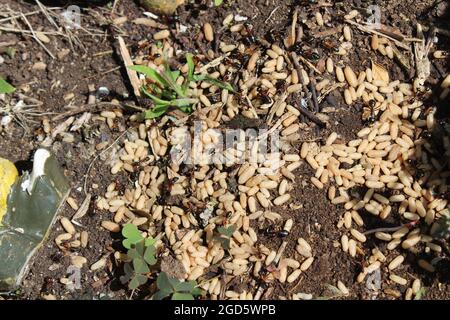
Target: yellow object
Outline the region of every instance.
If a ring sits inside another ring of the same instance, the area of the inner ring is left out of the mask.
[[[18,172],[15,166],[11,161],[4,159],[0,157],[0,226],[2,225],[2,221],[3,217],[6,213],[7,209],[7,198],[12,186],[16,180],[18,176]]]
[[[141,0],[141,4],[143,5],[145,9],[159,13],[162,13],[167,15],[171,15],[174,13],[178,6],[182,5],[185,1],[186,0]]]

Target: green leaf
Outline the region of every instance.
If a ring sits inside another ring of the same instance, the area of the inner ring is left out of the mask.
[[[145,249],[145,241],[143,240],[139,242],[135,244],[134,243],[134,248],[137,252],[140,258],[141,256],[141,259],[144,255]]]
[[[180,292],[190,292],[194,290],[195,288],[196,282],[194,281],[186,281],[184,282],[180,282],[175,285],[174,286],[175,291]]]
[[[134,248],[132,248],[128,250],[127,253],[128,258],[132,260],[136,258],[140,258],[141,256],[138,251]]]
[[[193,60],[193,55],[191,53],[187,53],[186,55],[186,59],[188,66],[188,79],[192,79],[194,74],[195,68],[195,64]]]
[[[422,287],[416,294],[414,298],[414,300],[421,300],[426,293],[426,291],[427,291],[425,287]]]
[[[155,247],[153,246],[148,246],[145,251],[144,256],[144,260],[150,265],[154,265],[157,261],[155,257]]]
[[[120,279],[121,283],[123,284],[128,283],[133,276],[134,272],[132,267],[130,263],[125,263],[124,266],[124,271],[125,275],[121,276]]]
[[[153,246],[156,242],[156,240],[150,237],[148,238],[146,238],[145,241],[145,245],[146,247]]]
[[[122,230],[122,234],[125,238],[132,239],[142,239],[142,237],[136,225],[129,223],[125,225]]]
[[[168,275],[167,276],[168,280],[170,284],[173,289],[174,292],[178,290],[174,289],[181,283],[181,281],[174,277],[172,277]]]
[[[183,98],[185,97],[185,95],[181,87],[177,84],[175,82],[172,78],[171,72],[169,71],[167,72],[161,74],[161,75],[167,84],[170,88],[171,89],[177,93],[177,95]]]
[[[177,70],[173,71],[170,71],[171,77],[174,82],[176,82],[177,78],[179,77],[181,72],[179,71],[181,70]]]
[[[161,116],[166,113],[169,108],[169,106],[167,105],[161,106],[163,105],[156,105],[155,107],[150,110],[147,110],[143,112],[143,115],[145,119],[152,119],[157,118]]]
[[[190,81],[192,80],[195,69],[195,64],[193,60],[193,56],[191,53],[187,53],[186,55],[186,59],[188,66],[188,73],[182,86],[182,89],[185,94],[187,93],[189,86]]]
[[[221,237],[217,237],[217,239],[224,249],[229,250],[230,248],[230,239],[228,238]]]
[[[185,113],[189,113],[188,114],[192,112],[192,106],[190,105],[188,106],[179,106],[178,108]]]
[[[193,104],[198,102],[198,99],[192,98],[184,98],[182,99],[175,99],[170,102],[171,105],[179,108],[184,107],[190,106]]]
[[[133,259],[133,267],[135,272],[139,274],[145,274],[150,272],[150,270],[146,262],[141,258],[137,258]]]
[[[174,293],[172,297],[172,300],[194,300],[194,297],[189,293]]]
[[[135,225],[131,224],[127,224],[123,227],[122,231],[122,235],[127,239],[124,239],[122,243],[125,248],[130,249],[132,245],[133,245],[143,240],[143,238],[138,229]]]
[[[218,230],[218,232],[224,236],[229,237],[231,237],[234,232],[236,228],[234,225],[232,225],[227,228],[223,227],[219,227]]]
[[[224,0],[214,0],[214,4],[216,7],[222,5],[223,1]]]
[[[153,295],[153,300],[161,300],[169,296],[174,291],[172,291],[169,289],[164,289],[157,292]]]
[[[168,85],[164,79],[157,70],[151,68],[146,66],[140,65],[131,65],[133,66],[128,66],[129,69],[136,71],[145,75],[162,87],[167,87]]]
[[[199,288],[194,288],[191,292],[192,295],[194,296],[198,296],[202,294],[202,290]]]
[[[161,272],[158,276],[157,281],[157,287],[161,290],[170,290],[170,292],[172,292],[174,291],[168,276],[165,272]]]
[[[147,282],[148,280],[149,279],[145,276],[141,275],[135,275],[132,279],[129,284],[129,288],[132,290],[134,290],[136,289]]]
[[[142,92],[149,97],[154,101],[156,105],[165,106],[166,106],[170,105],[170,101],[165,100],[161,99],[158,97],[152,94],[146,90],[144,86],[142,86],[141,89]]]
[[[220,81],[207,75],[202,74],[200,75],[193,75],[193,80],[196,81],[205,81],[213,84],[222,89],[225,89],[231,92],[235,92],[235,91],[232,85],[228,83]]]
[[[5,93],[11,93],[15,91],[16,89],[6,81],[2,78],[0,76],[0,94]]]
[[[148,280],[148,277],[145,275],[136,275],[136,277],[138,280],[140,285],[141,285],[145,284]]]
[[[138,288],[140,284],[139,285],[139,281],[137,277],[135,277],[137,276],[133,277],[129,283],[128,287],[132,290],[134,290]]]
[[[7,47],[5,51],[6,54],[12,59],[14,59],[15,56],[17,51],[14,47]]]
[[[131,275],[135,272],[134,271],[131,264],[128,262],[126,263],[125,263],[124,267],[124,271],[126,275]]]

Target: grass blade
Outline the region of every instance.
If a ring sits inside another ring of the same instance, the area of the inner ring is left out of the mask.
[[[202,75],[204,74],[200,75],[194,75],[193,78],[194,81],[205,81],[213,84],[222,89],[225,89],[231,92],[235,92],[235,91],[232,85],[228,83],[226,83],[211,77],[207,75]]]
[[[160,74],[158,71],[149,67],[141,65],[131,65],[133,66],[128,66],[129,69],[136,71],[145,75],[162,87],[164,87],[168,86],[168,85],[165,80]]]
[[[193,59],[193,55],[191,53],[187,53],[186,55],[186,59],[188,66],[188,78],[191,80],[194,74],[195,66]]]
[[[161,116],[167,112],[169,108],[169,106],[166,106],[158,105],[153,108],[149,110],[144,111],[143,113],[143,117],[146,119],[152,119],[157,118]]]
[[[147,89],[143,86],[141,89],[143,93],[153,100],[155,104],[159,105],[163,105],[168,106],[170,105],[170,101],[164,100],[157,97],[146,90]]]
[[[6,81],[2,78],[0,76],[0,93],[11,93],[15,91],[16,89]]]

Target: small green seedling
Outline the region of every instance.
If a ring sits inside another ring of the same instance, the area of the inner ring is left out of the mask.
[[[416,294],[414,298],[414,300],[421,300],[425,295],[427,291],[427,288],[425,287],[421,287],[423,288],[420,288],[418,292]]]
[[[230,248],[230,239],[236,228],[234,225],[232,225],[226,228],[224,227],[219,227],[217,230],[219,234],[216,238],[225,250],[229,250]]]
[[[194,296],[201,295],[201,290],[195,286],[197,286],[196,281],[187,281],[183,282],[175,278],[169,277],[165,272],[161,272],[158,276],[156,283],[159,290],[152,298],[156,300],[161,300],[167,297],[171,296],[171,300],[194,300]]]
[[[195,66],[192,54],[187,54],[186,58],[188,66],[188,73],[182,85],[177,84],[176,81],[180,74],[179,70],[172,71],[167,62],[165,62],[163,71],[159,71],[146,66],[138,65],[129,66],[130,69],[143,74],[153,81],[151,83],[141,87],[141,91],[153,101],[154,105],[152,109],[145,111],[142,115],[144,119],[151,119],[160,117],[164,114],[171,108],[177,108],[186,113],[192,112],[192,105],[198,102],[198,98],[192,98],[190,94],[189,85],[190,81],[207,81],[219,87],[230,91],[234,91],[233,87],[228,83],[224,83],[207,75],[201,74],[194,74]]]
[[[214,0],[214,5],[217,7],[221,5],[222,5],[223,1],[224,0]]]
[[[127,256],[130,261],[125,263],[124,268],[125,275],[120,278],[120,279],[123,284],[128,283],[128,287],[132,290],[134,290],[146,283],[151,273],[150,266],[154,265],[157,261],[155,256],[156,250],[154,245],[156,240],[149,238],[144,239],[135,225],[131,224],[126,224],[122,230],[122,234],[125,238],[122,243],[124,247],[128,249]]]
[[[5,53],[12,59],[14,59],[15,56],[17,51],[14,47],[8,47],[5,49]]]
[[[10,84],[2,78],[0,76],[0,94],[7,93],[11,93],[15,91],[15,88]]]

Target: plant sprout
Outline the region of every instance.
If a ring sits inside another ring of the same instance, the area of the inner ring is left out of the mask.
[[[216,237],[216,240],[219,241],[224,249],[229,250],[230,248],[230,239],[236,228],[234,225],[232,225],[226,228],[224,227],[219,227],[217,230],[219,234],[220,235]]]
[[[15,91],[15,88],[5,80],[4,79],[0,77],[0,94],[7,93],[11,93]]]
[[[127,256],[131,262],[126,262],[124,266],[124,271],[125,275],[120,278],[122,283],[128,283],[128,285],[131,290],[135,290],[142,285],[146,283],[151,273],[150,266],[154,265],[157,261],[155,257],[156,249],[154,245],[156,240],[152,238],[148,238],[144,239],[135,225],[131,224],[126,224],[122,230],[122,234],[125,238],[122,242],[124,247],[128,249]]]
[[[159,290],[152,298],[156,300],[161,300],[171,295],[171,300],[194,300],[194,296],[201,295],[201,290],[195,286],[197,285],[195,281],[187,281],[183,282],[175,278],[168,276],[165,272],[161,272],[158,277],[156,283]]]
[[[192,105],[198,102],[198,99],[191,97],[189,87],[190,81],[207,81],[223,89],[234,91],[233,87],[229,83],[224,83],[205,74],[194,74],[195,66],[192,54],[188,53],[186,56],[188,67],[188,73],[184,81],[180,86],[176,81],[180,74],[179,70],[172,71],[166,61],[164,64],[164,71],[159,71],[146,66],[138,65],[129,66],[130,69],[143,74],[149,78],[153,83],[141,86],[141,91],[153,101],[154,106],[151,110],[144,111],[143,116],[146,119],[158,118],[167,112],[170,108],[175,107],[186,113],[192,112]]]

